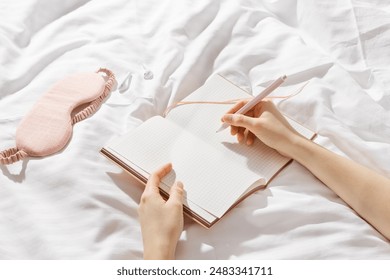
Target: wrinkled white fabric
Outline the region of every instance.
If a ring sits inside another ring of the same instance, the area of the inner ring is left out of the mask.
[[[146,0],[131,1],[75,0],[26,0],[22,1],[2,0],[0,6],[0,150],[14,146],[15,132],[20,120],[49,86],[69,73],[95,71],[100,67],[106,67],[116,72],[119,84],[131,73],[131,83],[123,93],[115,91],[94,116],[75,125],[71,141],[64,150],[52,156],[0,167],[0,259],[142,259],[142,241],[137,211],[142,186],[99,154],[99,150],[111,137],[133,128],[152,116],[163,113],[167,106],[184,98],[203,83],[212,73],[219,73],[250,92],[257,93],[259,88],[282,74],[290,76],[280,92],[293,93],[306,81],[311,80],[301,93],[293,98],[276,102],[282,111],[319,133],[317,142],[325,147],[390,176],[390,27],[390,4],[380,0],[307,1],[295,0],[235,0],[169,1]],[[389,242],[303,167],[294,162],[274,179],[268,188],[249,197],[211,229],[207,230],[187,219],[177,250],[178,259],[390,259]],[[152,79],[144,79],[145,69],[153,73]]]

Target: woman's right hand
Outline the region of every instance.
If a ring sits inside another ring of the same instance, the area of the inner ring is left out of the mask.
[[[235,114],[241,107],[245,105],[248,101],[242,101],[238,103],[233,107],[222,117],[222,121],[230,125],[231,125],[231,134],[237,136],[237,140],[241,143],[244,142],[248,145],[252,145],[256,137],[265,144],[270,147],[275,149],[283,155],[291,157],[289,151],[296,140],[303,137],[299,133],[294,130],[288,122],[271,101],[265,100],[256,105],[254,108],[245,115]]]
[[[358,213],[362,217],[372,225],[388,239],[390,240],[390,180],[378,173],[368,168],[332,152],[303,137],[294,130],[273,104],[271,101],[262,101],[252,110],[246,116],[237,114],[233,115],[237,110],[243,106],[245,102],[238,103],[223,116],[222,120],[231,125],[231,133],[236,136],[240,142],[244,141],[248,144],[252,144],[255,136],[268,146],[275,149],[283,155],[287,156],[294,159],[305,167],[322,182],[332,190]]]

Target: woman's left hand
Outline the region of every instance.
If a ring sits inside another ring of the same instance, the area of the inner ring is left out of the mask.
[[[173,169],[170,163],[163,166],[151,174],[149,178],[143,194],[141,198],[140,206],[138,211],[140,219],[144,248],[144,259],[174,259],[176,246],[183,229],[183,183],[176,181],[170,190],[170,196],[168,200],[164,201],[159,192],[159,184],[162,178],[168,174]]]

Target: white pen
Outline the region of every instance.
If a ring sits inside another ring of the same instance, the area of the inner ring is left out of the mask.
[[[276,80],[270,85],[267,87],[260,93],[249,102],[239,109],[235,114],[244,114],[251,110],[254,107],[262,100],[266,97],[277,88],[286,80],[287,76],[285,75]],[[221,127],[216,131],[217,133],[229,127],[229,124],[225,123],[223,123]]]

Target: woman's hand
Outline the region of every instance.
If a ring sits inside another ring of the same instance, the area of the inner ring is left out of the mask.
[[[222,117],[222,121],[231,125],[231,134],[236,135],[239,142],[244,142],[248,145],[252,145],[256,137],[268,146],[275,149],[284,156],[289,156],[290,147],[297,138],[303,137],[295,131],[271,101],[263,101],[261,102],[245,115],[235,114],[241,107],[245,105],[248,101],[243,101],[238,103],[233,107]]]
[[[140,219],[144,248],[144,259],[174,259],[176,246],[183,229],[183,186],[181,182],[177,182],[171,187],[169,200],[164,201],[159,192],[159,184],[162,178],[168,174],[172,169],[172,164],[166,164],[151,174],[148,181],[141,199],[139,210],[138,210]]]
[[[246,103],[244,102],[239,103],[230,110],[223,116],[222,120],[231,125],[231,133],[237,136],[239,142],[246,141],[247,144],[252,144],[255,136],[268,146],[277,150],[282,154],[292,158],[304,166],[316,176],[320,180],[338,195],[360,215],[380,232],[388,239],[390,239],[390,180],[387,178],[361,165],[327,150],[311,141],[301,136],[294,130],[271,102],[267,101],[262,101],[252,110],[246,116],[242,115],[231,115],[234,113]]]

